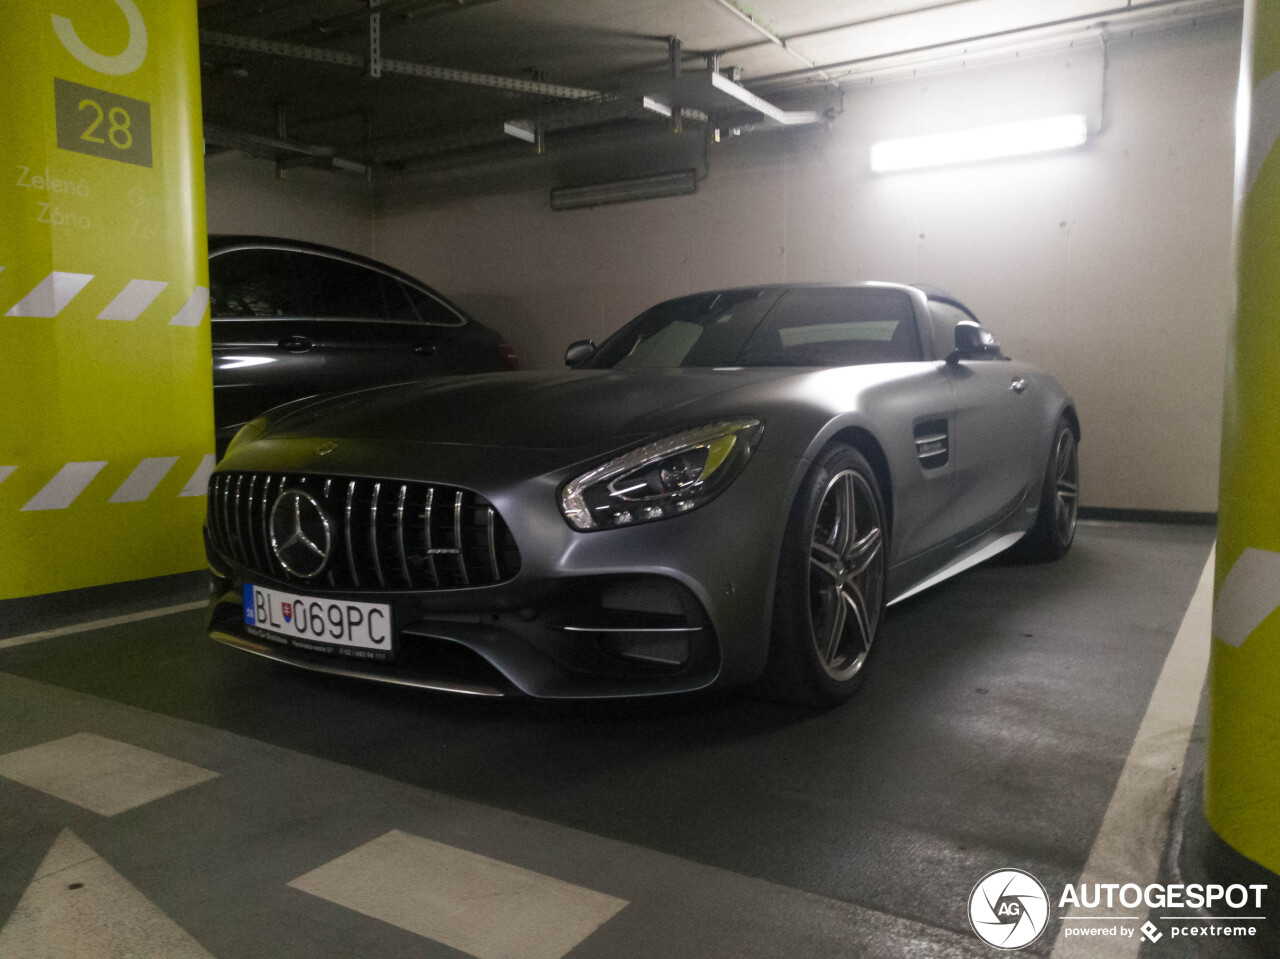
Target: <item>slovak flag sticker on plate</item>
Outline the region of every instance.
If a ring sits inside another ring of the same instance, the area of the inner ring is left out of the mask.
[[[285,602],[281,603],[281,608],[285,622],[288,623],[292,621],[292,603]]]

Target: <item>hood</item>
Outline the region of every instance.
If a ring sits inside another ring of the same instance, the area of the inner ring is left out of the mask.
[[[270,414],[265,436],[278,439],[323,437],[527,449],[563,450],[628,442],[667,428],[678,429],[729,414],[750,414],[750,408],[724,410],[715,400],[721,394],[792,375],[795,371],[757,370],[676,369],[672,370],[499,373],[464,377],[446,377],[363,390],[299,403]]]

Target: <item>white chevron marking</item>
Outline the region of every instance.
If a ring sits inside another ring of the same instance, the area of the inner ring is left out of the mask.
[[[199,326],[209,303],[209,288],[198,286],[183,306],[173,318],[169,325],[192,327]]]
[[[1237,648],[1280,606],[1280,552],[1250,548],[1244,550],[1225,578],[1219,590],[1213,613],[1212,633],[1220,640]]]
[[[70,830],[62,830],[0,932],[0,955],[13,956],[75,957],[92,955],[98,959],[121,959],[143,956],[163,956],[167,959],[214,959],[209,952]]]
[[[179,457],[166,457],[144,458],[109,499],[111,503],[137,502],[146,500],[178,461]]]
[[[164,281],[133,279],[125,287],[97,317],[102,320],[133,321],[151,304],[169,284]]]
[[[83,491],[100,471],[107,465],[107,461],[68,462],[20,511],[29,511],[63,509],[69,506]]]
[[[15,466],[0,466],[0,482],[2,482],[18,468]]]
[[[48,318],[56,317],[79,292],[94,278],[94,274],[88,274],[54,271],[5,314],[6,316]]]
[[[199,496],[206,495],[209,478],[216,464],[216,457],[212,454],[206,454],[200,464],[179,495],[180,497]]]

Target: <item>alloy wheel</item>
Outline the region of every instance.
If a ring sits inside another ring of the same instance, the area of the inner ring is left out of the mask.
[[[861,670],[871,649],[881,615],[884,578],[884,536],[880,508],[868,480],[858,471],[845,469],[831,478],[820,502],[810,540],[808,563],[809,619],[810,631],[820,662],[827,675],[838,681],[849,680]]]
[[[1064,429],[1059,435],[1054,456],[1054,472],[1056,489],[1054,518],[1057,533],[1061,542],[1070,543],[1074,535],[1078,510],[1079,481],[1078,449],[1073,435],[1069,429]]]

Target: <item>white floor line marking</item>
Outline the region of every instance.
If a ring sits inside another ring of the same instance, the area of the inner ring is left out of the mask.
[[[201,496],[207,493],[208,482],[216,463],[216,457],[212,454],[206,454],[197,468],[179,495],[180,497]]]
[[[145,955],[171,959],[213,959],[212,955],[73,833],[64,828],[6,923],[0,930],[0,956],[77,959],[91,955],[95,959],[136,959]]]
[[[138,502],[146,500],[178,461],[179,457],[164,457],[144,458],[109,499],[110,503]]]
[[[208,288],[197,286],[191,296],[170,321],[169,325],[192,327],[199,326],[208,307],[210,294]]]
[[[0,755],[0,776],[105,816],[113,816],[216,778],[218,773],[136,746],[90,733],[78,733],[57,740]]]
[[[1213,599],[1214,553],[1211,549],[1197,586],[1169,652],[1077,887],[1097,883],[1134,883],[1143,888],[1156,880],[1166,841],[1173,804],[1206,675],[1211,641],[1210,633]],[[1128,959],[1137,955],[1143,941],[1135,926],[1132,937],[1067,937],[1064,922],[1051,954],[1052,959]],[[1086,910],[1072,908],[1064,915],[1069,919]],[[1148,912],[1140,908],[1137,923],[1145,922]],[[1107,912],[1095,906],[1087,911],[1091,915]],[[1050,902],[1051,914],[1056,913],[1056,903]]]
[[[53,271],[7,312],[5,316],[48,318],[56,317],[69,302],[93,279],[95,275],[58,271]]]
[[[124,288],[103,310],[97,318],[101,320],[110,320],[130,322],[135,321],[141,314],[159,295],[169,284],[165,281],[133,279]]]
[[[107,465],[107,461],[68,462],[59,471],[35,496],[22,507],[21,511],[54,510],[68,508],[103,468]]]
[[[36,632],[0,640],[0,649],[12,648],[48,639],[91,631],[204,608],[208,601],[200,600],[158,608]]]
[[[627,901],[458,848],[394,830],[290,882],[289,886],[483,959],[560,959],[627,905]]]

